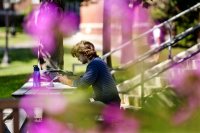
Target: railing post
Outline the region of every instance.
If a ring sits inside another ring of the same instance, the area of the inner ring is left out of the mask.
[[[2,125],[4,125],[3,116],[3,109],[0,109],[0,133],[3,133],[4,126]]]
[[[144,100],[143,102],[144,98],[144,61],[142,61],[141,65],[142,63],[141,68],[141,104],[140,102],[141,106],[140,104],[141,108],[143,105]]]
[[[14,129],[13,127],[14,133],[20,133],[19,130],[19,109],[18,108],[14,108],[13,111],[13,117],[14,117],[13,121]]]
[[[169,32],[169,42],[171,42],[174,36],[174,33],[172,36],[172,29],[174,29],[174,25],[172,28],[172,24],[171,26],[170,22],[166,23],[168,24],[167,28]],[[169,43],[168,50],[169,54],[168,55],[168,59],[172,59],[172,46],[170,44],[172,43]]]

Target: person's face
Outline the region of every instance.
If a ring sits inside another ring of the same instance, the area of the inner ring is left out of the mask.
[[[84,64],[88,63],[88,61],[87,57],[82,54],[78,54],[80,55],[77,57],[80,62],[82,62],[82,64]]]

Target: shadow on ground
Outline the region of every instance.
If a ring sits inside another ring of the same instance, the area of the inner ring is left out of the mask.
[[[9,49],[9,57],[11,60],[12,61],[17,61],[26,62],[36,58],[34,54],[33,53],[32,49],[30,48],[17,48],[13,49]],[[4,51],[4,49],[1,48],[0,51],[0,60],[1,62],[3,57]]]
[[[1,82],[0,89],[0,98],[7,98],[12,97],[12,93],[18,89],[26,82],[30,75],[31,74],[22,74],[20,75],[14,75],[4,76],[0,76],[0,84]]]

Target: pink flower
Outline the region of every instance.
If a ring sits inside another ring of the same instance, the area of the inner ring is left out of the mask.
[[[182,106],[178,109],[172,117],[172,122],[175,124],[180,124],[187,121],[200,106],[200,73],[199,69],[187,70],[184,66],[180,66],[180,65],[173,69],[173,75],[175,76],[170,76],[168,77],[169,81],[169,83],[173,85],[173,88],[172,88],[178,97],[181,98],[182,102]]]
[[[24,24],[24,28],[26,32],[35,37],[39,39],[47,45],[48,44],[53,42],[47,39],[49,39],[57,35],[57,33],[61,33],[64,35],[71,35],[77,31],[78,30],[78,26],[80,22],[80,17],[76,14],[72,12],[66,12],[64,13],[57,5],[50,3],[44,3],[46,4],[42,4],[38,10],[35,10],[30,13],[26,18]]]
[[[63,113],[65,110],[67,106],[67,101],[62,95],[56,94],[51,94],[51,91],[49,89],[39,88],[37,88],[39,89],[34,91],[41,91],[41,95],[29,96],[27,96],[21,99],[20,103],[20,107],[24,109],[26,109],[25,110],[29,117],[34,117],[35,113],[34,112],[35,108],[41,108],[45,112],[49,114],[56,114]]]
[[[44,119],[43,121],[38,123],[39,122],[33,122],[28,124],[27,126],[28,132],[33,133],[74,133],[68,128],[67,124],[64,124],[54,120],[50,119]]]
[[[175,76],[168,76],[168,82],[174,86],[173,89],[177,94],[178,96],[183,97],[189,98],[190,97],[194,97],[198,99],[200,98],[200,84],[199,86],[200,78],[200,71],[198,70],[187,70],[179,66],[174,68],[173,69],[173,75]]]
[[[80,18],[77,14],[70,12],[68,12],[64,13],[61,9],[61,8],[54,4],[50,3],[43,3],[38,10],[35,10],[30,13],[26,18],[23,25],[26,32],[29,34],[33,37],[39,40],[43,48],[43,51],[47,51],[48,53],[53,54],[56,48],[56,47],[58,36],[68,36],[74,34],[78,29]],[[37,52],[35,52],[36,54],[37,56]]]
[[[80,19],[78,15],[72,12],[67,12],[63,14],[63,17],[59,25],[59,29],[61,33],[65,36],[69,36],[73,34],[79,30],[78,27]]]
[[[138,119],[137,121],[134,117],[130,117],[126,116],[124,112],[117,107],[113,106],[109,106],[105,107],[105,108],[102,113],[103,118],[106,125],[107,126],[105,130],[106,133],[123,133],[121,132],[130,133],[136,133],[140,131],[138,131],[139,129],[139,124]]]
[[[172,117],[172,122],[174,125],[178,125],[183,123],[190,119],[195,112],[198,111],[198,106],[196,105],[199,105],[199,101],[195,101],[197,100],[193,98],[190,98],[185,105],[181,106],[174,114]]]

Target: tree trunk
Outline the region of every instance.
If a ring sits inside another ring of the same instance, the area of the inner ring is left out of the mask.
[[[56,36],[56,45],[55,43],[56,46],[55,51],[52,55],[51,59],[54,63],[54,65],[55,63],[58,69],[63,69],[64,63],[64,49],[63,42],[63,38],[62,34],[59,34],[59,32]]]
[[[111,51],[111,11],[110,13],[111,9],[111,0],[104,0],[103,15],[103,55],[104,55],[109,52]],[[111,56],[108,56],[106,59],[106,61],[109,67],[112,68],[112,65]]]
[[[134,51],[132,43],[132,30],[133,18],[132,13],[133,15],[133,9],[129,7],[128,3],[127,1],[123,1],[120,6],[121,6],[122,11],[121,18],[121,24],[122,40],[122,44],[129,42],[130,43],[126,45],[121,51],[121,62],[122,64],[126,64],[128,61],[133,60],[134,55]]]
[[[56,30],[58,29],[51,29],[53,33],[46,33],[50,35],[48,35],[48,39],[51,40],[51,43],[50,43],[44,39],[45,40],[40,40],[40,44],[38,56],[39,62],[41,69],[63,69],[64,63],[63,57],[64,57],[63,37],[64,36],[60,33],[61,32]],[[41,4],[49,3],[53,3],[57,5],[59,9],[58,10],[61,14],[63,11],[63,4],[59,2],[62,2],[58,0],[54,0],[51,2],[47,0],[45,0],[41,2],[43,3]],[[45,5],[44,5],[39,8],[46,8]],[[48,13],[47,11],[46,13]],[[54,21],[53,19],[52,21]]]

